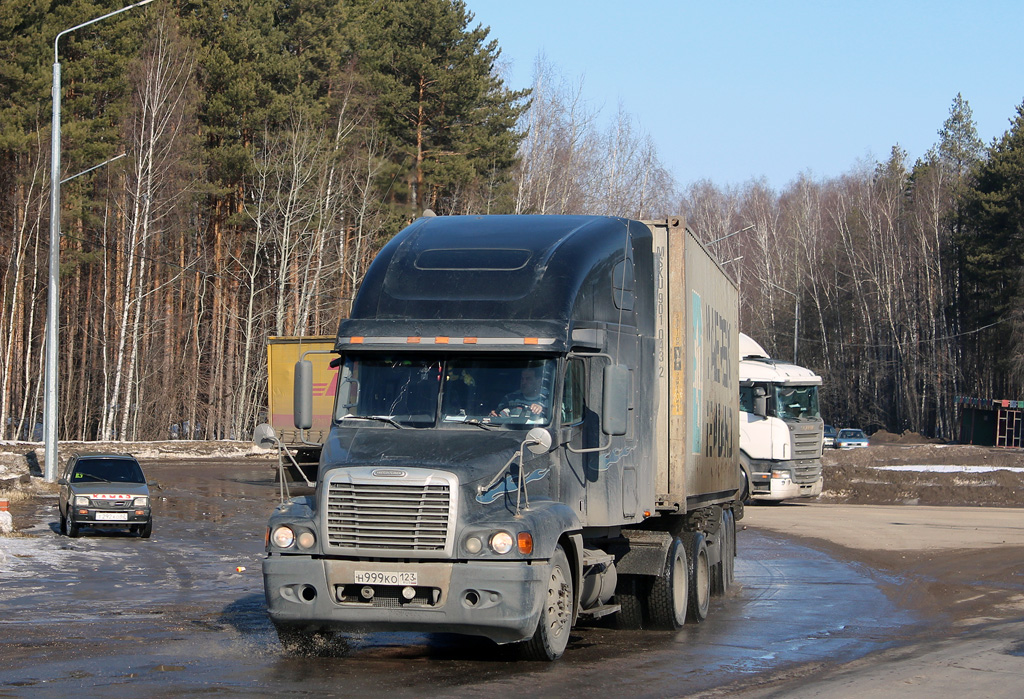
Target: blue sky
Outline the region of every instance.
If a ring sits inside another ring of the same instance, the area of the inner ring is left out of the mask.
[[[536,59],[541,54],[568,81],[584,80],[584,99],[610,120],[620,104],[655,141],[662,161],[682,185],[706,178],[719,185],[738,185],[763,176],[779,190],[803,173],[817,179],[834,177],[853,170],[861,161],[886,160],[896,143],[908,152],[911,164],[938,141],[938,132],[958,91],[971,105],[980,137],[987,143],[1006,131],[1024,97],[1024,1],[872,1],[634,0],[630,2],[598,0],[465,0],[477,23],[489,27],[500,45],[509,88],[529,87]]]

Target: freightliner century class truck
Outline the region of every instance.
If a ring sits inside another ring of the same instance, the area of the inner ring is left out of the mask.
[[[818,390],[823,380],[814,371],[801,366],[770,358],[765,350],[747,334],[739,333],[740,365],[740,453],[745,476],[748,480],[750,497],[755,500],[778,501],[802,497],[815,497],[821,494],[823,481],[821,464],[824,424],[819,411]]]
[[[263,572],[268,612],[286,649],[305,653],[334,633],[397,630],[477,635],[518,647],[526,658],[553,660],[562,655],[577,620],[616,614],[619,627],[671,629],[706,618],[711,593],[723,593],[733,580],[737,520],[742,516],[738,438],[738,297],[736,287],[679,218],[650,222],[587,216],[438,216],[426,215],[399,233],[374,259],[336,339],[337,395],[329,434],[323,444],[314,494],[288,499],[271,514]],[[310,427],[312,369],[305,359],[296,366],[296,423],[302,429]],[[273,443],[272,429],[260,427],[257,439]]]

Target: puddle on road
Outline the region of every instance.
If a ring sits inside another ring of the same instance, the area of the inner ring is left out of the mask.
[[[0,601],[6,616],[0,620],[0,689],[44,684],[54,697],[99,687],[106,698],[200,694],[216,696],[332,695],[344,687],[344,693],[368,696],[491,696],[497,693],[544,694],[568,697],[592,696],[597,688],[606,696],[665,696],[697,692],[760,673],[808,662],[847,661],[896,643],[914,630],[917,619],[895,607],[879,588],[881,579],[866,568],[761,532],[741,530],[736,570],[739,586],[725,599],[714,598],[708,621],[673,632],[618,631],[599,626],[575,629],[565,658],[554,664],[511,662],[506,649],[478,639],[444,635],[376,633],[346,636],[344,657],[298,658],[284,656],[266,614],[260,573],[265,522],[271,508],[252,503],[276,498],[275,485],[265,483],[248,501],[214,505],[211,501],[255,489],[252,485],[233,480],[234,486],[217,487],[157,523],[152,541],[104,536],[68,540],[42,524],[39,536],[2,541],[11,556],[0,570]],[[214,524],[220,515],[232,522],[229,529]]]

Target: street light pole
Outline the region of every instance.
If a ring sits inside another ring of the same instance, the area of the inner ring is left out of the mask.
[[[51,178],[48,295],[47,305],[44,395],[44,481],[53,483],[56,479],[57,467],[57,420],[56,415],[57,389],[57,357],[59,325],[59,275],[61,156],[61,71],[58,48],[59,40],[66,34],[134,8],[150,3],[154,0],[142,0],[129,6],[111,12],[58,33],[54,41],[54,52],[52,96],[51,157]]]

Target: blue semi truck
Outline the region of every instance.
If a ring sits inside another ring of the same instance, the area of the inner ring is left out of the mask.
[[[736,287],[680,218],[644,222],[608,216],[425,216],[401,231],[372,261],[347,319],[341,321],[334,347],[337,387],[331,427],[323,443],[313,495],[285,499],[270,517],[263,571],[268,612],[286,649],[313,652],[335,633],[398,630],[471,634],[514,646],[527,658],[554,660],[563,654],[576,621],[613,615],[619,627],[672,629],[707,617],[710,595],[725,592],[733,581],[736,529],[744,497],[738,442],[738,296]],[[306,357],[296,365],[295,427],[311,427],[312,365]],[[272,429],[262,428],[259,438],[272,441]]]

